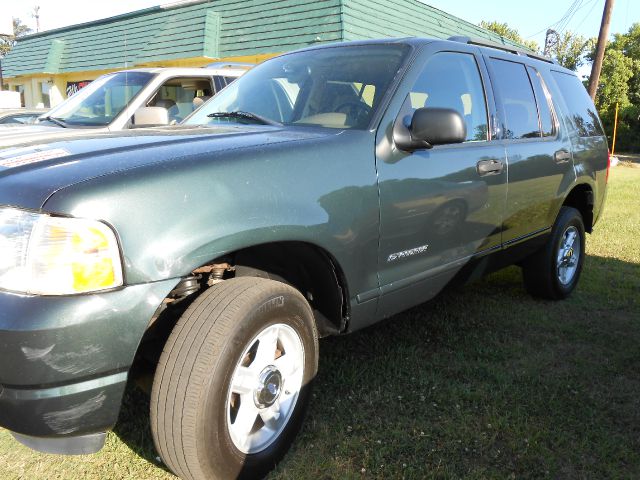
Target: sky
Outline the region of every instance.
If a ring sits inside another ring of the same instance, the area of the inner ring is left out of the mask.
[[[478,0],[422,0],[425,3],[476,24],[483,20],[505,22],[510,26],[517,29],[524,38],[536,40],[542,47],[547,28],[560,21],[574,3],[577,7],[564,28],[588,37],[597,37],[605,0],[538,0],[534,2],[507,0],[482,1]],[[0,0],[0,17],[16,16],[35,30],[35,19],[31,16],[34,6],[39,5],[41,30],[46,30],[103,18],[161,4],[172,3],[167,0]],[[640,22],[640,0],[615,0],[610,33],[625,33],[634,22]],[[563,25],[556,25],[556,30]]]
[[[475,0],[424,0],[425,3],[476,24],[483,20],[506,23],[511,27],[517,29],[523,38],[536,41],[542,48],[545,40],[546,30],[550,27],[560,31],[562,26],[557,24],[565,15],[575,2],[576,8],[570,11],[570,19],[563,28],[586,37],[598,37],[605,0],[540,0],[534,2],[507,0],[493,0],[486,2]],[[615,0],[609,34],[627,32],[633,23],[640,23],[640,0]]]

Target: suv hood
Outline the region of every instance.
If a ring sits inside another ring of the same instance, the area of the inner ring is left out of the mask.
[[[95,129],[80,128],[64,128],[56,126],[36,125],[26,125],[22,126],[0,127],[0,152],[5,148],[16,146],[23,146],[43,141],[50,141],[65,138],[71,138],[90,135],[97,132]]]
[[[253,149],[263,149],[275,144],[296,142],[339,134],[342,130],[333,130],[322,128],[293,128],[264,126],[178,127],[143,129],[114,133],[93,133],[70,139],[55,137],[55,142],[40,138],[24,143],[20,146],[6,148],[2,137],[0,137],[0,205],[11,205],[32,209],[41,209],[48,198],[60,189],[94,178],[145,166],[172,162],[198,155],[210,157],[228,156],[240,150]]]

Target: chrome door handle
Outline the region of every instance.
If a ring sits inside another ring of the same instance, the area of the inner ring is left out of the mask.
[[[477,171],[480,176],[500,174],[503,171],[504,165],[502,161],[495,159],[488,160],[482,160],[477,163]]]
[[[565,149],[557,150],[554,154],[554,159],[556,163],[565,163],[571,160],[571,155],[569,151]]]

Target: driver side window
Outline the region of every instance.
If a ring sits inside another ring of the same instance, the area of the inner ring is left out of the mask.
[[[466,142],[483,141],[488,140],[488,129],[487,110],[483,86],[479,70],[474,55],[460,52],[439,52],[428,59],[421,74],[412,88],[409,97],[411,112],[419,108],[446,108],[453,109],[459,112],[465,121],[467,129]]]
[[[161,107],[167,109],[170,122],[178,123],[191,113],[205,101],[211,97],[213,91],[210,80],[203,78],[190,78],[176,77],[167,81],[161,86],[153,97],[147,104],[147,106]]]

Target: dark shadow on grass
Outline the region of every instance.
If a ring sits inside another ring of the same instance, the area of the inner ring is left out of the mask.
[[[314,401],[300,439],[274,478],[287,478],[302,470],[322,476],[322,457],[335,459],[334,474],[352,462],[352,475],[363,469],[370,475],[413,478],[470,477],[519,478],[607,478],[632,476],[640,470],[640,401],[640,322],[640,302],[640,265],[609,258],[588,257],[579,287],[567,301],[556,302],[531,298],[523,288],[519,268],[511,267],[472,284],[448,290],[433,300],[350,336],[325,339],[321,344],[321,361]]]
[[[594,478],[633,477],[640,469],[640,340],[640,305],[637,298],[640,287],[640,265],[599,257],[588,257],[579,287],[569,299],[560,303],[533,299],[523,290],[520,269],[511,267],[472,284],[447,290],[435,299],[352,335],[321,340],[320,368],[307,421],[291,452],[269,478],[335,478],[360,475],[361,467],[374,477],[397,478],[465,477],[522,478]],[[129,387],[115,434],[138,454],[159,467],[149,428],[147,395]]]
[[[149,396],[137,387],[133,382],[129,382],[123,399],[123,403],[119,418],[114,430],[114,432],[122,442],[126,444],[132,451],[157,467],[171,473],[169,469],[160,461],[159,456],[154,445],[151,433],[149,415],[150,409]]]

